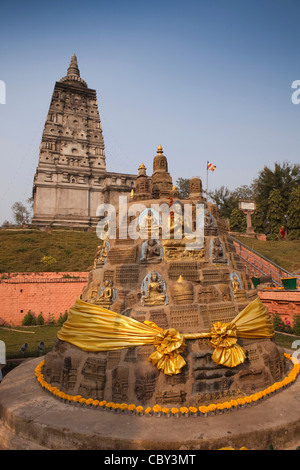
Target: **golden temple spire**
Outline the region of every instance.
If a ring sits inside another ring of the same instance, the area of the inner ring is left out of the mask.
[[[159,154],[163,154],[163,150],[161,145],[159,144],[158,148],[157,149],[157,153]]]

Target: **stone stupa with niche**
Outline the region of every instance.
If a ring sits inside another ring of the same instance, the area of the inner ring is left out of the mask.
[[[87,284],[80,297],[84,302],[104,308],[140,322],[149,321],[164,329],[173,328],[183,334],[209,331],[215,322],[229,322],[258,296],[252,287],[230,237],[226,224],[219,215],[216,207],[202,196],[202,181],[198,178],[190,179],[190,194],[188,199],[180,200],[169,173],[167,160],[160,145],[153,162],[153,175],[147,177],[145,164],[140,164],[134,193],[128,203],[128,208],[140,201],[147,209],[139,215],[138,229],[143,236],[136,239],[122,237],[118,226],[116,238],[105,240],[98,250]],[[213,348],[208,338],[186,341],[186,346],[182,354],[186,364],[178,374],[168,375],[157,369],[148,359],[155,349],[153,345],[144,345],[98,352],[84,350],[76,345],[64,340],[59,335],[52,351],[45,356],[44,376],[47,381],[66,393],[116,403],[131,403],[144,406],[196,406],[245,396],[267,387],[283,377],[287,368],[282,349],[275,344],[273,339],[238,339],[239,343],[246,353],[246,360],[235,367],[226,367],[216,364],[212,359]],[[201,203],[204,207],[204,234],[202,246],[194,250],[186,249],[187,240],[172,238],[172,220],[170,239],[162,239],[161,214],[153,209],[151,205],[164,203],[169,206],[173,202],[173,208],[178,204],[183,211],[186,204],[192,207],[193,220],[190,229],[195,229],[195,205]],[[159,235],[151,239],[151,228]],[[128,219],[126,227],[131,223]]]

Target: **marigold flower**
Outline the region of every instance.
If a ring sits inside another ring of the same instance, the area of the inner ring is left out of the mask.
[[[204,414],[208,412],[208,410],[209,412],[208,407],[204,406],[199,406],[199,411]]]
[[[192,413],[197,413],[198,411],[199,410],[195,407],[191,407],[193,406],[189,407],[189,411]]]
[[[179,411],[179,409],[175,407],[172,407],[171,410],[172,414],[177,414]]]
[[[153,411],[156,412],[161,412],[162,410],[161,406],[160,405],[156,405],[153,407]]]
[[[209,412],[210,411],[215,411],[216,407],[216,405],[214,404],[210,404],[207,406]]]
[[[162,411],[164,414],[168,414],[170,411],[170,409],[166,407],[164,407],[163,409],[162,407]]]
[[[136,409],[137,413],[141,413],[142,412],[144,408],[141,406],[137,406]]]
[[[186,407],[180,407],[180,412],[183,414],[185,414],[189,412],[189,409]]]

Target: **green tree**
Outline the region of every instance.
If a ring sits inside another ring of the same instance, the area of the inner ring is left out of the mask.
[[[260,203],[256,203],[256,209],[251,218],[253,228],[256,233],[264,233],[264,231],[266,223],[263,216],[263,212],[261,208]]]
[[[268,230],[272,239],[277,239],[280,227],[286,223],[285,215],[286,211],[286,205],[284,200],[279,189],[273,189],[270,193],[267,202],[268,206],[267,212]]]
[[[17,225],[21,225],[26,224],[30,222],[30,213],[28,209],[20,202],[15,202],[11,208],[13,213],[14,220]]]
[[[240,210],[235,208],[231,213],[230,220],[230,230],[234,232],[245,232],[247,224],[246,223],[246,217]]]
[[[178,189],[179,199],[186,199],[189,197],[190,189],[190,179],[179,177],[176,181],[176,185]]]
[[[222,217],[230,219],[233,209],[238,209],[239,199],[253,199],[253,190],[251,186],[243,185],[231,191],[226,187],[222,186],[214,191],[209,193],[209,195],[212,200],[217,206],[219,212]]]
[[[230,218],[231,213],[236,206],[236,202],[232,196],[231,192],[227,187],[223,186],[220,187],[212,192],[209,192],[208,194],[212,200],[216,205],[221,216],[225,218]]]
[[[288,229],[288,235],[289,239],[300,239],[300,185],[292,189],[291,195],[289,201],[289,205],[287,213],[287,217],[288,221],[287,225]]]
[[[268,218],[267,215],[269,208],[268,200],[272,191],[276,189],[280,192],[285,209],[285,213],[287,213],[290,195],[291,195],[292,189],[300,184],[300,164],[295,164],[293,165],[288,162],[274,164],[274,169],[269,168],[266,166],[260,171],[258,177],[253,182],[252,188],[255,195],[256,203],[259,203],[265,220]]]

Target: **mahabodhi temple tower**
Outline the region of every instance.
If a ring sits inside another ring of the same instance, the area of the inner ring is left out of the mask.
[[[71,58],[70,66],[67,71],[67,75],[55,84],[54,90],[45,124],[41,142],[38,166],[35,174],[33,187],[34,207],[33,224],[43,226],[47,225],[58,226],[96,226],[98,219],[96,213],[97,207],[103,203],[109,203],[116,204],[119,195],[129,195],[135,183],[137,175],[122,174],[106,171],[105,149],[97,101],[96,91],[88,87],[86,82],[81,78],[75,54]]]

